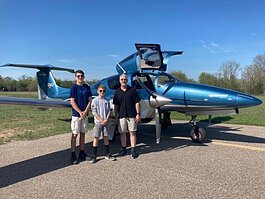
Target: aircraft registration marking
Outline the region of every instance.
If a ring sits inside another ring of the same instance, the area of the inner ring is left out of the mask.
[[[209,97],[213,98],[211,97],[220,98],[227,98],[228,96],[228,94],[209,94]]]
[[[54,87],[54,83],[48,83],[48,88]]]

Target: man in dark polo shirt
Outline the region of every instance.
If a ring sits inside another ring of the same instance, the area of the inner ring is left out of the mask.
[[[120,79],[121,87],[115,91],[113,101],[116,117],[118,120],[119,131],[122,135],[120,136],[122,148],[119,154],[120,156],[124,156],[127,154],[126,143],[126,135],[127,129],[128,129],[130,133],[131,153],[132,158],[134,159],[138,157],[138,155],[135,150],[136,142],[136,137],[137,125],[140,121],[141,120],[140,113],[140,100],[135,88],[130,87],[127,83],[128,79],[126,74],[121,74]]]

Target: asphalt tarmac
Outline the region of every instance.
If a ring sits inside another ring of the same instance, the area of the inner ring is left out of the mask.
[[[99,160],[95,165],[85,161],[77,165],[70,165],[70,133],[32,141],[16,141],[0,146],[1,155],[0,162],[0,198],[76,198],[204,198],[265,198],[265,127],[217,124],[208,127],[202,124],[207,132],[207,142],[202,144],[193,143],[189,138],[191,127],[184,121],[174,121],[172,126],[162,132],[161,144],[155,144],[155,126],[148,124],[139,126],[137,150],[140,154],[138,159],[131,159],[130,155],[123,157],[118,157],[116,162],[103,159],[103,143],[100,141]],[[92,142],[91,131],[86,137],[86,152],[91,153]],[[111,151],[116,155],[119,151],[120,147],[118,138],[115,143],[111,143]]]

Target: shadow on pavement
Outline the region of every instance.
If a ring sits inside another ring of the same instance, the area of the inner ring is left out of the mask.
[[[72,166],[70,163],[70,148],[60,151],[59,151],[30,159],[5,166],[0,168],[0,188],[2,188],[19,182],[51,172],[60,169],[70,166]],[[100,146],[98,151],[98,155],[100,156],[104,155],[104,147],[101,139]],[[119,142],[111,144],[111,151],[118,151],[119,147],[120,147]],[[86,152],[91,152],[92,146],[92,142],[90,142],[85,145]],[[76,150],[79,151],[79,149]],[[90,155],[92,154],[87,154]]]
[[[66,167],[70,166],[70,149],[60,151],[37,157],[9,165],[0,168],[0,188],[1,188],[50,172]],[[155,125],[140,125],[137,134],[138,138],[139,151],[141,154],[157,152],[159,151],[177,149],[192,146],[208,146],[204,144],[197,144],[188,139],[191,126],[186,123],[176,123],[162,131],[161,144],[155,144]],[[241,130],[238,128],[233,128],[221,126],[207,126],[206,123],[199,123],[207,131],[207,137],[210,142],[212,139],[221,140],[226,140],[253,143],[265,143],[265,139],[252,136],[244,135],[236,133]],[[113,154],[117,154],[120,149],[119,135],[115,142],[110,145],[110,149]],[[104,147],[101,139],[97,156],[104,156]],[[91,152],[92,146],[92,142],[86,143],[86,151]],[[176,139],[171,137],[179,137]]]
[[[264,138],[247,135],[242,134],[242,127],[222,126],[221,124],[209,126],[207,122],[199,122],[198,125],[204,129],[205,129],[206,133],[206,137],[208,141],[215,140],[219,140],[234,141],[250,143],[265,143],[265,139]],[[186,138],[190,136],[190,132],[192,128],[193,127],[186,122],[186,124],[184,120],[183,123],[173,123],[171,127],[170,125],[166,130],[162,131],[161,135],[168,138],[176,136],[181,137],[186,137]],[[155,141],[155,133],[153,133],[154,139]],[[154,126],[153,124],[153,128],[155,132]]]
[[[34,158],[16,163],[6,166],[0,168],[0,188],[17,183],[18,182],[26,180],[49,172],[69,166],[69,149],[61,151],[60,151],[45,155]]]

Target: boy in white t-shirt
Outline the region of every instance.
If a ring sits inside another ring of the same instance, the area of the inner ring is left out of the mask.
[[[91,106],[92,112],[94,116],[94,123],[95,125],[93,129],[93,134],[94,138],[93,143],[93,156],[90,162],[92,163],[96,163],[97,153],[98,144],[100,136],[103,135],[103,140],[106,153],[105,159],[110,160],[116,160],[116,158],[112,156],[111,155],[109,151],[109,146],[108,133],[107,124],[110,113],[110,105],[109,100],[105,99],[105,95],[106,89],[104,85],[99,85],[97,90],[98,94],[98,96],[92,100]]]

